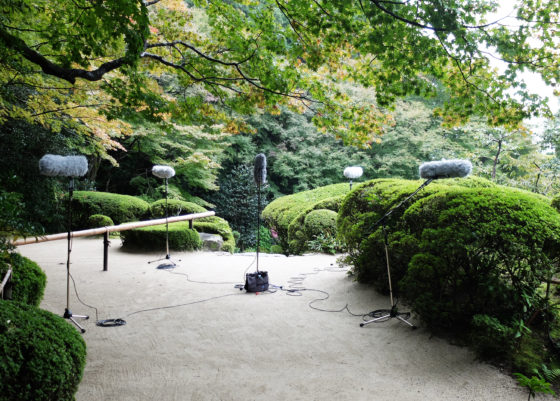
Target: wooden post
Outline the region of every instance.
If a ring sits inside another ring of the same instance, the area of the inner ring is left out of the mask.
[[[107,271],[108,269],[108,248],[110,243],[109,240],[109,232],[106,231],[104,234],[104,242],[103,240],[104,248],[103,267],[103,271]]]

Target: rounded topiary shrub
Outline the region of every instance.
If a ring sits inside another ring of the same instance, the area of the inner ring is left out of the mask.
[[[11,287],[12,291],[12,300],[31,305],[38,306],[42,300],[46,284],[46,275],[36,263],[29,259],[20,255],[19,253],[10,253],[8,259],[12,269]],[[0,262],[0,282],[10,267],[8,263]]]
[[[431,328],[462,330],[467,329],[475,315],[486,315],[502,324],[510,325],[514,321],[524,321],[542,299],[538,292],[542,283],[551,277],[560,256],[560,215],[544,200],[527,192],[500,187],[495,188],[453,189],[435,194],[420,200],[411,206],[404,215],[404,230],[417,240],[416,248],[400,285],[402,292],[413,308]]]
[[[61,317],[47,311],[28,305],[12,301],[0,301],[0,375],[0,400],[40,401],[61,400],[73,400],[82,376],[86,358],[86,344],[77,330]]]
[[[304,221],[304,228],[306,235],[308,239],[312,239],[316,237],[321,234],[325,234],[334,235],[336,232],[336,227],[337,213],[331,210],[325,209],[312,210],[305,218]]]
[[[73,198],[73,220],[75,229],[87,228],[89,217],[96,214],[101,214],[110,217],[116,225],[126,222],[141,220],[146,214],[149,208],[149,204],[142,199],[132,196],[105,192],[87,191],[75,191]]]
[[[479,185],[490,188],[498,187],[487,179],[472,177],[457,179],[439,179],[426,186],[412,197],[408,198],[426,181],[420,180],[386,179],[375,179],[359,185],[344,199],[340,208],[337,221],[337,236],[349,251],[348,261],[353,265],[353,269],[358,281],[373,284],[380,292],[389,292],[384,244],[383,223],[379,221],[389,210],[394,209],[385,220],[385,224],[389,246],[390,263],[394,289],[398,293],[398,281],[402,278],[415,251],[417,240],[402,229],[402,216],[411,205],[427,196],[454,188],[465,189]]]
[[[168,199],[167,208],[168,206],[168,216],[175,216],[196,213],[200,213],[208,211],[205,208],[194,203],[175,199]],[[166,209],[166,200],[162,199],[152,203],[149,207],[149,213],[152,218],[160,218],[165,217]]]
[[[109,217],[104,215],[98,214],[94,214],[88,218],[88,226],[89,228],[93,228],[104,227],[113,226],[114,224],[113,220]]]
[[[165,250],[166,246],[166,224],[151,226],[134,229],[120,232],[123,246],[131,248],[137,248],[145,250]],[[189,222],[176,222],[169,224],[169,248],[175,250],[196,250],[201,248],[202,242],[197,231],[189,228]]]

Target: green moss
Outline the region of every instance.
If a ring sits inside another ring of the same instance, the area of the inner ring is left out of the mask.
[[[86,344],[77,330],[61,317],[29,305],[10,301],[0,301],[0,364],[0,400],[40,401],[55,400],[65,401],[73,400],[82,377],[86,358]]]
[[[46,275],[38,265],[31,260],[16,253],[10,253],[9,260],[12,270],[12,276],[11,280],[12,286],[12,300],[35,306],[38,306],[42,300],[46,284]],[[10,266],[4,262],[0,262],[0,280],[3,278]]]
[[[512,371],[519,372],[529,375],[533,375],[536,369],[538,371],[547,361],[547,357],[546,348],[543,346],[544,340],[536,333],[531,332],[521,337],[512,356]]]

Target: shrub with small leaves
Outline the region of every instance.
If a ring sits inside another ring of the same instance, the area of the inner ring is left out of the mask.
[[[26,304],[10,301],[0,301],[0,375],[0,401],[18,400],[23,401],[73,401],[83,374],[86,357],[86,345],[80,333],[62,317]]]

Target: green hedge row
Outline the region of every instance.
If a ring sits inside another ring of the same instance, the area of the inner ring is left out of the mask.
[[[82,377],[86,358],[86,345],[78,331],[64,319],[54,314],[23,303],[0,300],[0,378],[0,401],[48,401],[55,400],[66,401],[73,400]]]
[[[149,204],[145,201],[139,198],[132,196],[104,192],[88,191],[75,191],[72,202],[73,222],[74,229],[81,229],[90,228],[89,218],[93,215],[103,215],[108,217],[116,224],[120,224],[126,222],[141,220],[147,213],[149,209]]]
[[[165,250],[166,244],[166,224],[151,226],[134,229],[121,232],[121,237],[124,247],[133,248],[140,248],[146,250]],[[179,250],[196,250],[201,248],[202,244],[200,237],[197,231],[189,228],[189,222],[176,222],[169,224],[169,245],[170,249]]]
[[[304,252],[307,248],[306,243],[314,238],[308,236],[303,228],[306,216],[314,210],[325,209],[336,212],[342,201],[350,190],[348,183],[342,183],[325,186],[315,189],[286,196],[279,198],[268,204],[262,213],[263,221],[278,233],[278,240],[283,249],[289,253],[296,254]]]

